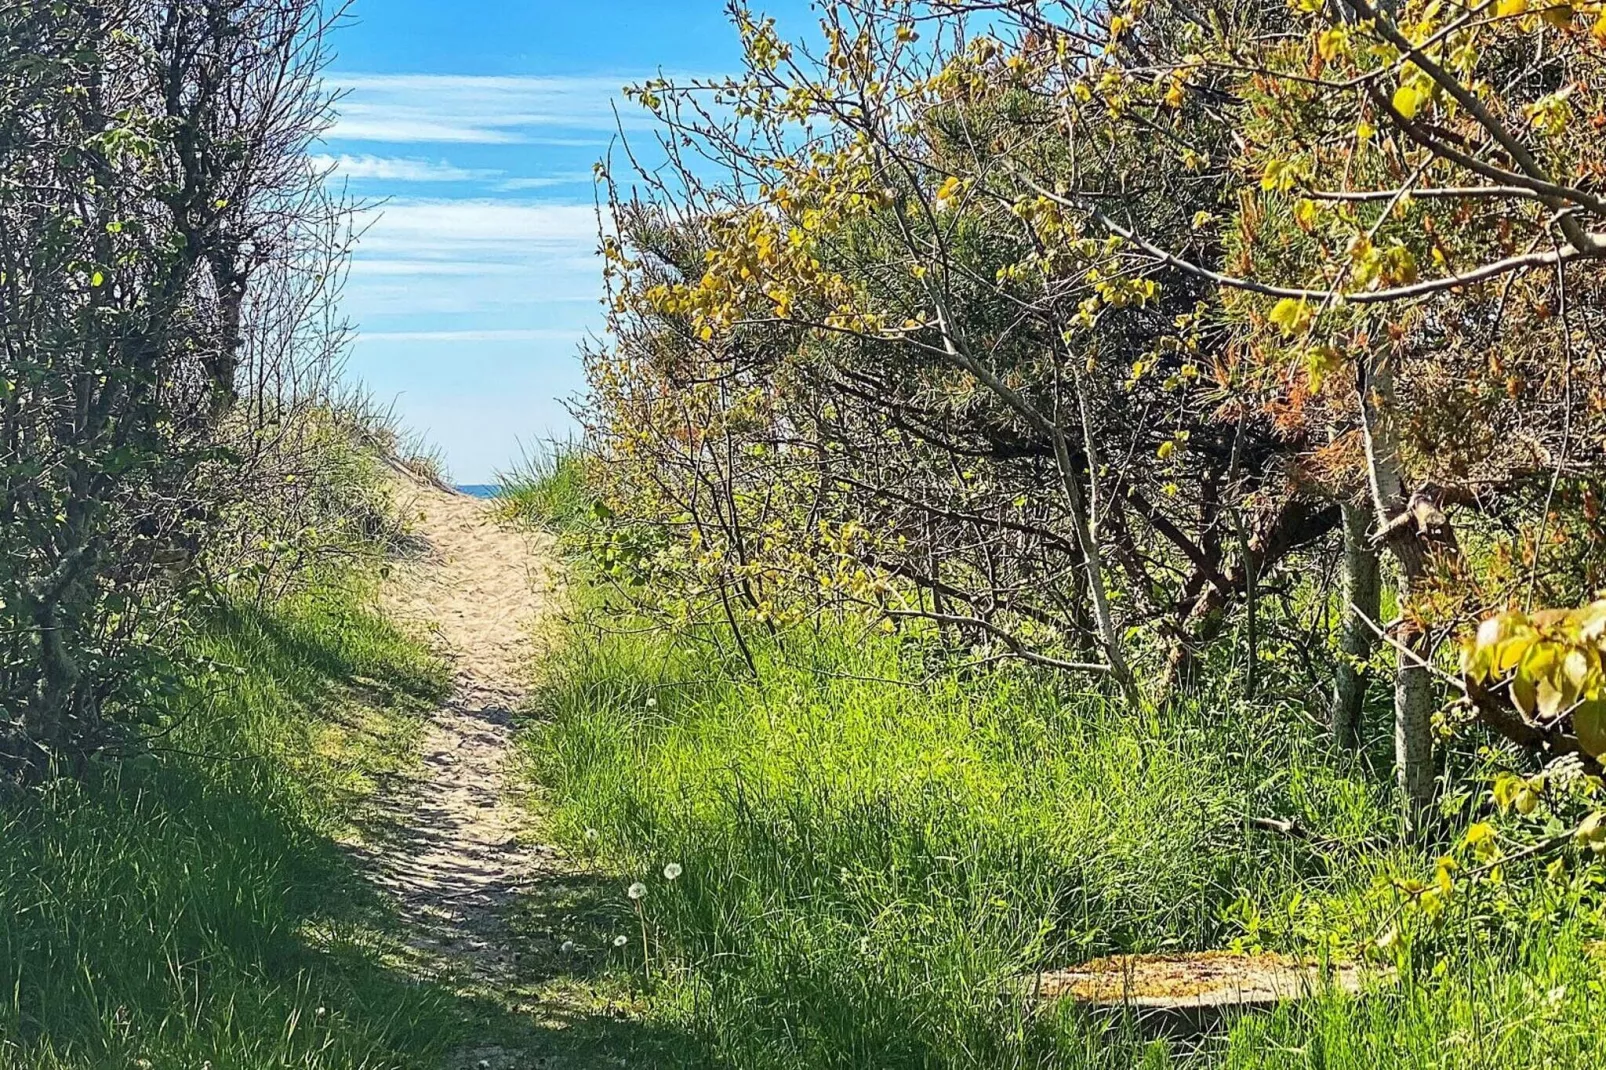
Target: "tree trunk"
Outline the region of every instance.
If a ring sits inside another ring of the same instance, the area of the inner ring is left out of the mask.
[[[1398,634],[1400,646],[1395,683],[1395,749],[1398,784],[1407,801],[1407,826],[1412,833],[1421,829],[1427,806],[1432,798],[1435,778],[1433,758],[1431,722],[1436,703],[1431,674],[1426,663],[1432,653],[1426,633],[1411,619],[1407,610]],[[1417,583],[1410,575],[1402,575],[1401,584],[1401,606],[1410,606]]]
[[[1127,698],[1136,706],[1142,703],[1142,694],[1125,658],[1120,634],[1115,624],[1105,583],[1102,556],[1093,519],[1078,485],[1063,434],[1055,424],[1050,427],[1062,483],[1084,564],[1084,570],[1092,609],[1103,649],[1111,674]],[[1094,471],[1095,461],[1089,457],[1089,470]]]
[[[1401,624],[1396,635],[1395,728],[1395,758],[1397,782],[1405,802],[1405,827],[1413,835],[1421,830],[1434,790],[1431,720],[1435,697],[1426,663],[1432,654],[1429,638],[1414,616],[1418,596],[1436,546],[1455,543],[1441,511],[1424,495],[1408,495],[1394,422],[1396,410],[1393,376],[1386,353],[1377,347],[1369,355],[1360,386],[1362,418],[1368,472],[1379,531],[1401,567],[1399,610]]]
[[[1219,584],[1205,579],[1202,590],[1192,604],[1186,616],[1176,629],[1157,693],[1167,698],[1191,689],[1198,680],[1201,660],[1198,653],[1220,636],[1227,619],[1228,592]]]
[[[1359,743],[1366,674],[1358,664],[1372,656],[1377,637],[1374,627],[1380,616],[1380,565],[1378,555],[1370,540],[1372,510],[1346,502],[1342,507],[1344,548],[1342,593],[1343,603],[1339,661],[1336,673],[1330,720],[1334,739],[1341,747],[1356,748]]]
[[[1093,442],[1085,405],[1078,386],[1077,393],[1082,428],[1088,449],[1086,460],[1092,503],[1080,488],[1061,423],[1046,416],[974,357],[954,327],[954,320],[943,295],[929,278],[925,288],[937,313],[945,352],[952,362],[972,375],[993,393],[1050,438],[1066,502],[1080,551],[1092,610],[1109,671],[1127,699],[1135,706],[1141,705],[1144,697],[1125,657],[1123,643],[1109,601],[1102,553],[1097,534],[1097,454],[1091,449]],[[918,243],[909,238],[910,249],[919,249]]]

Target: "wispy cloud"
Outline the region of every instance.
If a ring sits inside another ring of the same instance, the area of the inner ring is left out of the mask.
[[[408,182],[459,182],[499,177],[503,172],[492,169],[472,169],[455,166],[447,161],[410,157],[394,157],[364,154],[317,154],[310,158],[314,166],[331,172],[338,178]]]
[[[358,246],[347,291],[348,303],[359,321],[379,331],[415,334],[436,329],[436,325],[418,321],[421,316],[449,317],[439,329],[526,327],[534,316],[569,324],[582,309],[593,309],[599,289],[598,231],[594,206],[502,200],[444,199],[391,200],[375,213]]]
[[[622,124],[628,129],[643,126],[648,116],[638,105],[622,100],[621,88],[631,77],[506,77],[445,75],[343,73],[331,75],[331,82],[347,91],[339,106],[340,116],[327,138],[332,141],[507,144],[551,139],[555,132],[609,134]]]
[[[512,192],[591,184],[595,180],[592,172],[573,172],[547,176],[510,178],[496,184],[499,191]]]
[[[477,199],[394,200],[380,207],[361,244],[358,257],[366,259],[463,260],[482,263],[499,260],[520,260],[534,250],[549,251],[556,246],[590,254],[597,244],[597,216],[593,205],[533,203]]]

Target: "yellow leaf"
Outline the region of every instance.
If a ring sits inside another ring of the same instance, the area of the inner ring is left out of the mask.
[[[1525,675],[1519,674],[1511,681],[1510,692],[1512,702],[1525,718],[1532,720],[1537,702],[1537,688],[1532,678]]]
[[[1496,7],[1496,15],[1503,18],[1515,16],[1526,12],[1529,7],[1529,0],[1498,0]]]
[[[1346,26],[1336,26],[1323,31],[1317,37],[1317,52],[1323,59],[1332,60],[1348,52],[1349,42],[1349,32]]]
[[[1305,367],[1312,392],[1319,392],[1323,383],[1329,375],[1343,368],[1343,354],[1333,345],[1316,345],[1305,353]]]
[[[1493,668],[1493,647],[1475,642],[1463,643],[1461,664],[1463,676],[1475,683],[1482,683],[1488,680]]]
[[[1575,613],[1575,622],[1579,630],[1579,636],[1583,641],[1597,645],[1606,639],[1606,600],[1597,600]]]
[[[1500,642],[1495,648],[1493,667],[1495,673],[1502,676],[1519,665],[1536,639],[1532,633],[1516,635],[1509,639]]]
[[[1305,301],[1301,299],[1283,298],[1275,306],[1269,316],[1270,321],[1280,327],[1285,335],[1291,335],[1299,332],[1310,324],[1312,315]]]
[[[1537,707],[1540,718],[1547,722],[1555,721],[1571,704],[1571,700],[1574,696],[1569,694],[1570,690],[1564,681],[1552,676],[1539,677],[1537,684]]]
[[[1516,627],[1517,614],[1506,612],[1485,619],[1480,625],[1476,634],[1477,646],[1493,648],[1514,634]]]
[[[1517,669],[1517,683],[1525,680],[1535,687],[1536,692],[1542,681],[1547,680],[1553,673],[1559,660],[1556,644],[1546,641],[1532,643]]]
[[[1562,656],[1560,667],[1563,679],[1578,692],[1583,692],[1589,684],[1594,670],[1593,660],[1583,649],[1571,648]]]
[[[1160,444],[1156,452],[1156,456],[1161,460],[1168,459],[1174,452],[1176,447],[1174,440],[1166,440]]]
[[[1394,93],[1392,99],[1392,104],[1395,110],[1407,120],[1414,119],[1422,102],[1422,93],[1412,84],[1401,84]]]
[[[1581,702],[1573,714],[1574,731],[1581,746],[1593,756],[1600,757],[1606,754],[1606,696],[1598,696]]]

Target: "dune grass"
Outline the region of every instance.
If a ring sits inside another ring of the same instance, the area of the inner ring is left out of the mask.
[[[496,481],[500,489],[497,506],[502,517],[550,529],[574,529],[586,523],[590,517],[591,497],[586,488],[585,461],[579,447],[575,443],[553,442],[541,445],[529,451],[507,471],[498,473]]]
[[[603,628],[578,628],[523,740],[532,774],[556,805],[556,828],[571,851],[593,851],[626,882],[642,880],[651,954],[633,962],[650,1013],[699,1037],[699,1056],[739,1067],[1310,1067],[1598,1065],[1606,1039],[1597,1026],[1603,972],[1580,948],[1595,923],[1586,911],[1556,927],[1554,903],[1533,902],[1545,924],[1470,916],[1393,950],[1402,982],[1365,1000],[1328,996],[1185,1041],[1149,1039],[1132,1020],[1093,1020],[1068,1005],[1030,1012],[1010,988],[1014,978],[1110,952],[1261,946],[1307,954],[1356,953],[1388,926],[1390,898],[1373,890],[1386,875],[1430,873],[1436,846],[1398,843],[1384,738],[1360,758],[1332,751],[1295,700],[1245,703],[1225,687],[1159,713],[1132,714],[1100,696],[1016,667],[929,675],[919,645],[837,626],[754,641],[761,674],[752,680],[705,643],[633,627],[624,614],[602,614]],[[1295,818],[1310,835],[1295,839],[1245,827],[1247,817]]]
[[[443,666],[365,607],[361,588],[335,586],[305,593],[272,610],[229,609],[206,618],[189,652],[195,665],[166,711],[176,726],[153,754],[6,796],[0,810],[0,1067],[302,1068],[436,1066],[459,1031],[465,1010],[411,975],[385,931],[388,916],[335,843],[363,821],[363,805],[381,780],[412,762],[425,710],[447,687]]]

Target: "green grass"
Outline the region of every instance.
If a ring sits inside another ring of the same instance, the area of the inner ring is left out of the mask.
[[[1455,915],[1443,933],[1403,942],[1403,984],[1367,999],[1323,998],[1186,1042],[1148,1041],[1130,1021],[1093,1021],[1068,1006],[1030,1014],[1008,990],[1013,978],[1109,952],[1251,946],[1319,953],[1360,948],[1388,926],[1392,898],[1371,891],[1383,875],[1430,873],[1434,851],[1397,844],[1384,738],[1368,759],[1334,753],[1295,702],[1235,702],[1228,687],[1159,713],[1136,714],[1023,668],[927,676],[918,648],[833,627],[757,643],[761,677],[749,680],[705,644],[640,630],[615,614],[610,631],[577,629],[524,738],[531,774],[552,801],[561,841],[649,889],[643,902],[653,934],[650,970],[642,964],[634,920],[620,910],[634,959],[598,949],[648,990],[647,1016],[697,1038],[685,1063],[759,1067],[1311,1067],[1600,1065],[1602,971],[1578,949],[1593,920],[1550,926],[1556,904],[1524,900],[1536,919]],[[1252,816],[1295,817],[1314,837],[1301,841],[1245,828]],[[661,874],[670,861],[685,867],[673,883]]]
[[[510,470],[498,474],[497,481],[501,489],[496,502],[503,517],[554,530],[574,529],[585,524],[591,518],[592,498],[587,488],[584,457],[579,447],[573,444],[554,443],[527,455]]]
[[[324,587],[267,612],[239,609],[218,613],[203,624],[190,652],[196,665],[173,704],[177,727],[151,756],[105,766],[81,781],[63,780],[6,795],[0,809],[0,1067],[80,1067],[345,1068],[438,1065],[469,1012],[409,973],[386,929],[389,916],[334,841],[363,821],[363,805],[381,781],[412,762],[422,725],[419,713],[445,692],[445,668],[363,606],[363,591]]]

